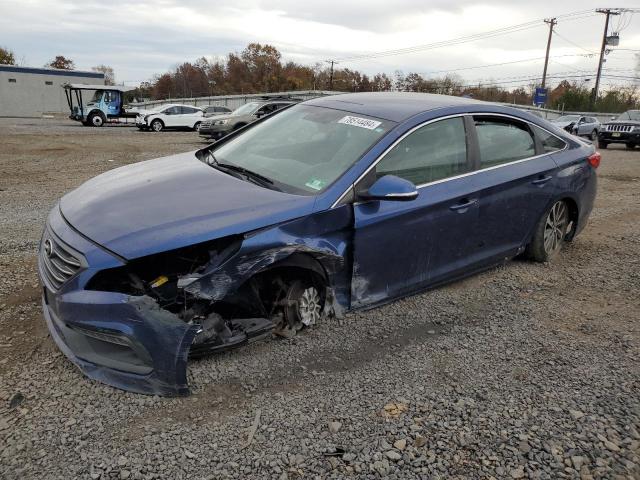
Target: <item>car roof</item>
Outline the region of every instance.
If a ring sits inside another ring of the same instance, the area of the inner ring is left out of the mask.
[[[469,98],[434,94],[407,92],[368,92],[362,93],[340,94],[320,97],[306,101],[304,104],[337,109],[385,119],[397,122],[403,121],[422,112],[441,108],[480,105],[489,105],[489,103]]]
[[[197,107],[192,105],[180,104],[176,104],[170,103],[172,104],[164,104],[157,107],[159,109],[163,109],[177,106],[180,107],[186,107],[193,108],[201,110],[201,107]]]

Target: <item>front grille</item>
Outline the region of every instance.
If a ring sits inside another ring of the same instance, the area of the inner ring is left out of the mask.
[[[82,263],[78,255],[65,245],[56,239],[46,230],[40,246],[39,257],[43,274],[54,289],[58,289],[82,268]]]
[[[207,127],[211,126],[212,122],[210,121],[203,121],[201,124],[201,128],[203,127]]]
[[[607,126],[606,124],[606,131],[611,132],[630,132],[632,131],[634,127],[630,125],[629,125],[608,124]]]

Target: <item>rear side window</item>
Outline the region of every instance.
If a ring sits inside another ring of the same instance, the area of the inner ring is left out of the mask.
[[[418,129],[398,143],[376,166],[376,174],[378,178],[391,174],[408,180],[418,185],[466,173],[470,171],[467,160],[466,136],[463,119],[459,117],[435,122]]]
[[[193,114],[199,111],[198,109],[191,107],[181,107],[181,110],[183,114]]]
[[[564,149],[566,145],[564,141],[552,134],[536,126],[532,126],[533,129],[536,135],[539,139],[542,145],[544,153],[548,153]]]
[[[526,124],[508,119],[475,117],[475,122],[480,153],[480,168],[487,168],[535,156],[535,141]]]

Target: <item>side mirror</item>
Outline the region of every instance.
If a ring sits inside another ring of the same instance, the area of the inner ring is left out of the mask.
[[[409,201],[416,199],[419,193],[415,185],[411,182],[393,175],[386,175],[378,179],[368,190],[359,192],[358,197],[364,200]]]

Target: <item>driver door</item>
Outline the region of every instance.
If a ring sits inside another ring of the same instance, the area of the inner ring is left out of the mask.
[[[367,201],[354,203],[354,231],[352,297],[352,307],[358,307],[380,303],[456,276],[467,269],[475,260],[472,247],[477,228],[479,204],[472,176],[465,175],[473,170],[473,162],[468,148],[467,133],[470,124],[462,115],[425,124],[408,134],[387,151],[377,165],[356,186],[356,192],[365,189],[382,176],[393,175],[409,180],[416,185],[419,195],[412,201]]]

